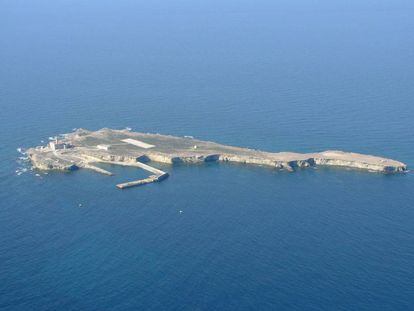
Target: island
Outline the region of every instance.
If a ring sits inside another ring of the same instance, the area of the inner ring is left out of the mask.
[[[112,173],[95,165],[99,163],[107,163],[126,166],[139,167],[151,173],[148,178],[122,183],[116,186],[121,189],[161,181],[168,177],[168,173],[148,165],[149,161],[169,164],[186,163],[191,164],[214,161],[239,163],[265,166],[280,170],[294,171],[298,169],[320,166],[332,166],[359,169],[371,172],[378,172],[388,174],[407,172],[407,167],[404,163],[390,159],[357,153],[332,150],[314,153],[276,152],[267,152],[253,149],[229,146],[213,142],[199,140],[189,136],[179,137],[167,135],[134,132],[129,129],[120,130],[104,128],[96,131],[91,131],[83,129],[75,129],[73,132],[50,138],[49,144],[28,149],[27,153],[32,163],[34,168],[41,170],[52,170],[71,171],[81,168],[90,169],[103,174],[112,175]]]

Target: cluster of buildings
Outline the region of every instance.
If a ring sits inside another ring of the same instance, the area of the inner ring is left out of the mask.
[[[49,142],[49,148],[54,151],[59,150],[71,148],[74,146],[68,143],[59,141],[56,137],[54,140]]]

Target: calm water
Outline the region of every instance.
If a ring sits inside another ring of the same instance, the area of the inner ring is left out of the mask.
[[[139,131],[183,135],[272,151],[287,150],[309,152],[333,148],[375,154],[398,159],[414,168],[414,3],[410,1],[185,1],[3,1],[0,5],[0,310],[409,310],[414,303],[414,174],[387,176],[347,170],[323,169],[289,173],[239,165],[159,166],[172,174],[168,181],[122,192],[113,187],[116,181],[146,175],[134,169],[110,167],[117,175],[111,178],[82,170],[71,174],[27,172],[17,175],[27,164],[19,163],[16,148],[36,145],[54,134],[68,132],[73,128],[130,127]]]

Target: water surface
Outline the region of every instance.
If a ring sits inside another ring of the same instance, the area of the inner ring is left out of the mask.
[[[414,178],[411,173],[393,176],[335,169],[310,169],[294,173],[278,172],[266,168],[212,163],[194,166],[158,166],[172,175],[162,183],[121,191],[113,186],[117,182],[146,174],[135,169],[110,167],[117,175],[110,177],[83,170],[70,174],[28,172],[17,175],[27,165],[19,162],[16,148],[37,145],[47,137],[81,127],[94,130],[104,127],[122,128],[128,126],[138,131],[194,136],[200,139],[272,151],[313,152],[332,148],[394,158],[414,167],[414,17],[413,1],[295,1],[85,1],[11,1],[3,4],[0,14],[0,310],[407,310],[414,304],[414,243],[413,226]]]

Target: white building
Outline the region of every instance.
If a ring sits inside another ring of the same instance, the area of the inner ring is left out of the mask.
[[[49,142],[49,145],[50,149],[54,151],[57,150],[65,149],[73,147],[70,144],[58,142],[57,140],[55,141],[53,141]]]
[[[100,144],[96,146],[98,150],[99,149],[109,151],[107,150],[111,149],[111,146],[109,145],[104,144]]]

